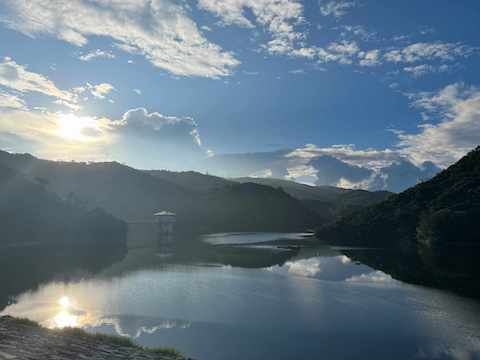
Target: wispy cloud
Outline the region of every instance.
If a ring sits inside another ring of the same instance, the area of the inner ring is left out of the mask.
[[[145,0],[116,2],[111,1],[63,0],[56,1],[44,0],[32,0],[28,1],[6,0],[3,4],[5,9],[0,19],[8,27],[32,37],[39,35],[49,35],[77,46],[87,45],[90,37],[101,36],[112,39],[118,48],[128,52],[143,55],[155,66],[180,76],[198,76],[216,78],[230,75],[231,69],[240,63],[231,53],[225,51],[219,46],[208,41],[182,7],[168,0],[160,1]]]
[[[213,13],[221,19],[224,24],[229,25],[233,24],[244,27],[253,28],[259,25],[263,27],[270,33],[272,38],[268,43],[262,46],[271,53],[278,54],[291,54],[294,49],[300,47],[297,45],[304,40],[305,34],[295,28],[304,21],[303,14],[303,5],[298,0],[280,0],[276,1],[266,0],[199,0],[199,7]],[[245,9],[251,10],[255,18],[255,24],[245,16]]]
[[[87,62],[97,58],[110,59],[114,59],[117,57],[111,52],[98,49],[95,50],[87,53],[85,53],[80,55],[79,58],[81,61],[85,61]]]
[[[0,64],[0,85],[1,85],[22,93],[33,92],[37,92],[66,101],[73,101],[73,95],[67,91],[60,90],[53,82],[41,74],[30,71],[24,66],[16,63],[13,59],[6,57]]]
[[[93,96],[98,99],[105,99],[107,95],[115,89],[113,85],[108,83],[92,84],[87,82],[84,86],[79,86],[72,89],[73,92],[77,95],[81,95],[81,94],[85,95],[89,93]],[[84,99],[85,100],[89,99],[86,96]]]
[[[397,63],[413,63],[428,60],[433,60],[452,61],[460,57],[467,57],[478,51],[478,49],[459,43],[445,43],[439,42],[427,43],[421,42],[423,43],[417,43],[411,44],[403,48],[395,49],[388,51],[384,56],[387,61]]]
[[[404,132],[398,132],[399,140],[399,147],[402,153],[419,163],[428,159],[443,167],[447,166],[458,160],[467,152],[478,145],[480,137],[480,89],[473,87],[468,87],[461,83],[455,83],[444,88],[437,92],[410,94],[414,106],[424,112],[424,119],[428,121],[419,125],[419,132],[412,134]]]
[[[11,94],[5,93],[0,92],[0,111],[4,110],[5,109],[22,109],[26,108],[26,105],[23,99],[19,98],[20,97]]]
[[[356,1],[336,0],[320,0],[320,11],[323,16],[333,16],[339,18],[347,14],[348,10],[356,6]]]
[[[18,64],[11,57],[6,57],[0,64],[0,85],[23,95],[24,94],[33,92],[43,94],[55,98],[55,102],[59,104],[64,105],[72,109],[76,110],[80,107],[75,103],[77,102],[75,94],[69,91],[59,89],[55,84],[55,83],[43,75],[29,70],[26,66]],[[19,108],[19,105],[18,101],[24,101],[15,95],[17,99],[15,102],[10,94],[8,100],[13,107]],[[4,102],[7,101],[6,95],[4,95]]]
[[[359,63],[362,66],[369,66],[367,67],[377,66],[381,64],[381,59],[380,50],[376,49],[375,50],[371,50],[366,52],[363,51],[358,53],[358,56],[360,60]]]
[[[112,84],[106,83],[102,83],[100,84],[94,85],[88,84],[88,86],[93,96],[100,99],[104,99],[109,93],[115,89]]]
[[[419,78],[428,74],[437,73],[441,73],[449,71],[451,68],[449,65],[445,64],[438,66],[427,64],[421,64],[423,65],[409,66],[403,68],[404,72],[405,72],[411,75],[416,78]]]

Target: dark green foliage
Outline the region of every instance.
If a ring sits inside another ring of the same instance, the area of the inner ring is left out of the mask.
[[[140,171],[117,163],[91,163],[57,162],[40,160],[28,155],[22,155],[0,152],[0,162],[15,169],[30,179],[40,178],[45,179],[46,188],[71,204],[88,209],[102,208],[118,218],[128,221],[152,221],[154,213],[160,210],[168,210],[177,213],[178,230],[193,233],[209,233],[223,231],[301,231],[318,224],[319,219],[313,212],[307,209],[297,200],[285,193],[269,187],[252,184],[239,184],[218,178],[191,172],[180,173]]]
[[[118,250],[125,246],[126,225],[100,209],[87,210],[64,201],[45,189],[45,182],[32,182],[14,170],[0,164],[0,221],[2,228],[2,235],[0,241],[0,247],[7,247],[36,246],[44,249],[49,248],[57,252],[100,251]]]
[[[397,195],[393,195],[383,202],[379,204],[357,212],[343,218],[332,225],[321,228],[318,232],[319,237],[338,243],[353,245],[408,248],[417,240],[425,245],[440,244],[473,244],[480,245],[480,230],[475,224],[480,214],[480,147],[471,152],[459,161],[430,180],[413,187]]]
[[[178,217],[179,227],[182,228],[185,221],[202,233],[210,233],[209,229],[213,229],[217,232],[254,231],[290,232],[301,231],[314,226],[318,221],[318,216],[313,212],[303,206],[301,202],[287,194],[281,189],[275,189],[271,187],[250,183],[234,184],[202,194],[197,208],[191,216],[187,215]]]
[[[314,186],[302,184],[287,180],[270,178],[245,178],[236,178],[235,181],[242,183],[250,182],[282,189],[291,196],[302,201],[302,204],[318,214],[321,223],[327,223],[333,221],[339,217],[353,212],[357,210],[380,202],[389,197],[392,193],[385,191],[381,191],[371,192],[363,190],[353,190],[333,187],[331,186]]]

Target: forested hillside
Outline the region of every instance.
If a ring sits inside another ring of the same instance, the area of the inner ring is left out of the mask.
[[[77,203],[61,199],[45,189],[45,184],[41,181],[36,182],[28,180],[22,175],[4,165],[0,165],[0,223],[2,228],[0,240],[0,247],[7,248],[17,248],[23,246],[35,246],[61,252],[77,251],[115,251],[125,249],[126,235],[126,224],[99,209],[87,210]]]
[[[173,179],[167,180],[147,172],[134,169],[115,162],[97,163],[58,162],[41,160],[27,154],[11,154],[0,151],[0,163],[11,167],[32,181],[41,182],[46,189],[57,194],[63,199],[80,204],[88,209],[102,208],[117,217],[126,221],[152,221],[154,213],[160,210],[167,210],[177,212],[178,230],[196,233],[226,231],[301,231],[318,225],[319,219],[317,215],[303,206],[300,202],[283,192],[262,185],[232,183],[220,189],[215,188],[205,191],[201,191],[178,184]]]
[[[430,246],[442,244],[475,244],[480,245],[480,231],[477,224],[480,214],[480,146],[459,161],[430,180],[415,186],[397,195],[392,195],[385,201],[379,204],[354,213],[341,219],[334,224],[320,229],[318,233],[319,237],[338,243],[358,244],[363,246],[398,247],[404,247],[413,242],[417,242]]]

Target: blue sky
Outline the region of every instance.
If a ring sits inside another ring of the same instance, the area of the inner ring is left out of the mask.
[[[293,0],[200,0],[196,1],[150,0],[4,0],[0,6],[0,147],[15,152],[29,152],[45,158],[85,161],[117,160],[139,168],[193,169],[228,176],[246,175],[283,177],[323,185],[324,171],[336,172],[327,185],[399,190],[432,175],[436,169],[447,166],[478,144],[480,137],[480,44],[479,33],[480,3],[476,1],[424,0],[420,1],[340,0],[301,1]],[[399,177],[406,180],[396,187]]]

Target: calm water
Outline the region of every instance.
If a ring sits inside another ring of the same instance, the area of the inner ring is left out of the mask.
[[[150,251],[130,252],[126,258],[91,276],[77,275],[77,280],[67,281],[54,277],[17,293],[1,313],[30,318],[50,327],[79,326],[88,330],[130,336],[145,346],[174,346],[185,354],[200,360],[235,359],[439,359],[480,359],[480,303],[445,292],[405,284],[392,279],[389,275],[353,261],[348,257],[326,246],[319,246],[300,235],[284,234],[220,234],[204,240],[223,245],[199,251],[194,255],[166,258],[153,255]],[[275,239],[303,245],[300,251],[271,246]],[[257,244],[264,241],[268,242],[263,247]],[[229,250],[228,243],[235,244]]]

